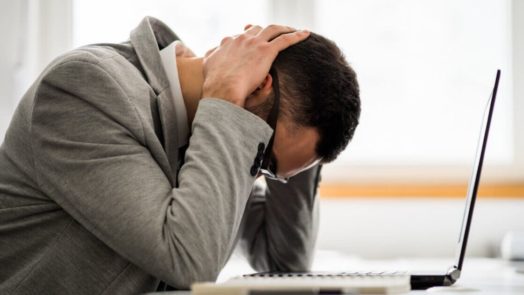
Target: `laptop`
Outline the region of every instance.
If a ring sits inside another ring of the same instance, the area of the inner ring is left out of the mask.
[[[342,272],[269,272],[249,274],[234,278],[222,283],[197,283],[192,285],[192,293],[196,295],[219,294],[236,295],[313,294],[397,294],[439,286],[449,286],[455,283],[460,277],[464,260],[466,249],[480,178],[499,82],[501,70],[497,70],[494,86],[485,113],[479,140],[477,147],[477,152],[474,169],[470,179],[465,209],[458,242],[456,262],[446,273],[423,274],[400,272],[378,272],[374,273]]]

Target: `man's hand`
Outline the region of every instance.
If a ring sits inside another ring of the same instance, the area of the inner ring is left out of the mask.
[[[297,31],[291,27],[271,25],[263,29],[258,26],[247,26],[244,33],[233,37],[227,37],[223,39],[219,47],[208,53],[204,59],[204,74],[203,97],[211,97],[224,99],[239,106],[244,107],[246,97],[256,89],[263,81],[267,75],[272,64],[280,51],[305,39],[310,35],[308,31]]]

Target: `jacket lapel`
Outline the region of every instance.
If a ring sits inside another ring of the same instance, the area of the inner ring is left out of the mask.
[[[130,40],[136,52],[137,56],[146,75],[146,79],[156,94],[159,114],[164,142],[164,148],[166,152],[172,172],[171,181],[173,185],[176,183],[176,175],[178,159],[178,143],[176,129],[177,119],[173,99],[169,93],[169,82],[161,61],[159,50],[165,47],[174,41],[179,39],[163,22],[151,17],[146,17],[141,22],[137,28],[131,32]]]

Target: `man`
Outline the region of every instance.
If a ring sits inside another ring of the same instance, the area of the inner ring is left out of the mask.
[[[332,161],[351,139],[358,120],[360,104],[356,77],[334,44],[317,35],[280,26],[248,26],[242,35],[226,38],[203,58],[175,56],[178,37],[162,23],[154,18],[146,18],[131,34],[130,42],[87,46],[68,53],[54,61],[42,74],[24,96],[13,118],[0,151],[0,294],[125,294],[152,291],[170,285],[176,288],[188,288],[193,282],[214,280],[228,259],[235,245],[239,244],[256,270],[305,270],[310,266],[316,233],[315,196],[321,163]],[[267,177],[267,189],[252,185],[261,174]]]

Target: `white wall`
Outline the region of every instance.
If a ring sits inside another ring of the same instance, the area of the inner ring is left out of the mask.
[[[320,224],[317,248],[322,249],[335,250],[350,254],[371,258],[412,257],[454,257],[465,201],[458,199],[363,199],[322,199],[320,207]],[[512,200],[479,198],[475,209],[467,254],[474,256],[497,256],[500,243],[503,236],[508,230],[524,230],[524,200]]]
[[[514,117],[513,115],[514,125],[517,127],[514,131],[515,137],[514,147],[519,152],[515,154],[515,168],[522,167],[518,170],[522,171],[524,166],[524,114],[524,88],[524,9],[524,1],[514,0],[512,4],[513,50],[512,55],[513,65],[514,87],[513,91],[514,95]]]

